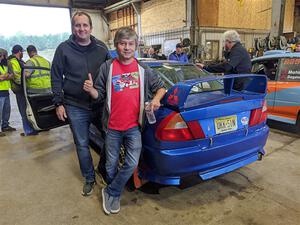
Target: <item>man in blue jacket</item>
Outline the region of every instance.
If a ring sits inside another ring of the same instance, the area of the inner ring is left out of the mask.
[[[176,51],[175,51],[169,55],[169,60],[173,60],[187,63],[188,62],[188,58],[186,54],[186,53],[183,52],[183,47],[181,43],[177,43],[179,44],[176,44]]]
[[[104,43],[98,40],[91,35],[92,29],[92,21],[89,15],[84,12],[77,12],[72,18],[72,34],[69,39],[59,45],[57,49],[52,63],[51,74],[52,91],[54,95],[53,100],[56,107],[56,112],[57,116],[60,120],[64,121],[68,118],[73,135],[82,175],[85,179],[85,183],[83,187],[82,195],[86,196],[92,193],[95,182],[95,176],[92,157],[89,148],[89,127],[92,121],[95,117],[93,113],[96,109],[100,110],[101,105],[95,108],[91,98],[87,92],[83,90],[84,81],[90,78],[95,79],[97,70],[103,62],[110,58],[108,50]],[[101,120],[95,124],[101,124]]]

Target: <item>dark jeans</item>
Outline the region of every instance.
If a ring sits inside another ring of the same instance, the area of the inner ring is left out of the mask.
[[[6,97],[0,97],[0,125],[2,125],[3,124],[2,119],[3,112],[5,100]]]
[[[79,162],[82,175],[85,178],[86,182],[95,182],[95,176],[93,164],[93,160],[90,152],[89,145],[89,128],[92,118],[92,111],[69,105],[65,105],[65,107],[68,118],[73,135],[74,141],[76,146],[77,154]]]
[[[5,97],[4,106],[3,104],[2,119],[2,123],[1,128],[7,128],[9,126],[9,122],[11,110],[10,100],[10,96],[9,95]]]
[[[107,189],[108,194],[114,197],[119,197],[121,194],[126,184],[126,183],[133,173],[138,164],[142,146],[141,135],[140,131],[138,127],[134,127],[124,131],[120,131],[109,129],[107,131],[105,144],[106,146],[106,162],[107,180],[108,184]],[[120,148],[123,142],[126,149],[125,160],[124,164],[118,171]]]
[[[21,92],[17,92],[16,94],[15,92],[18,107],[22,120],[23,128],[25,135],[26,135],[37,132],[32,128],[32,127],[27,118],[26,113],[26,100],[24,94]]]

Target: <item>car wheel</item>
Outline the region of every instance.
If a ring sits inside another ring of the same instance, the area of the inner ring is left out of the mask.
[[[295,129],[296,133],[300,133],[300,113],[299,111],[297,118],[296,125]]]

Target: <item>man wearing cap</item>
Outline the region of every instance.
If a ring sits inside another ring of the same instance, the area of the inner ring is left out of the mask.
[[[33,45],[29,45],[27,48],[27,52],[30,58],[26,63],[26,67],[30,67],[33,69],[25,69],[26,83],[27,93],[50,93],[51,91],[50,67],[50,62],[43,57],[39,55],[38,55],[36,47]],[[46,69],[41,69],[44,68]]]
[[[169,55],[169,60],[173,60],[186,63],[188,62],[188,58],[186,54],[186,53],[183,52],[183,47],[181,43],[177,43],[179,44],[176,44],[176,51],[175,51]]]
[[[12,91],[15,93],[18,107],[22,120],[23,127],[24,133],[19,134],[22,136],[27,136],[36,135],[38,134],[31,126],[27,118],[26,113],[26,101],[21,83],[21,75],[23,71],[23,69],[24,63],[22,59],[23,57],[23,50],[22,46],[18,45],[14,45],[12,49],[12,54],[9,58],[9,63],[8,65],[13,74],[13,78],[11,83]]]
[[[8,89],[9,90],[11,86],[10,81],[11,78],[12,80],[12,75],[10,71],[8,71],[7,60],[7,51],[4,49],[0,48],[0,97],[4,99],[2,109],[0,104],[0,111],[3,113],[0,116],[0,121],[2,121],[1,125],[2,135],[4,135],[3,131],[4,132],[11,131],[16,131],[16,129],[10,126],[9,123],[10,116],[11,110],[10,98]]]

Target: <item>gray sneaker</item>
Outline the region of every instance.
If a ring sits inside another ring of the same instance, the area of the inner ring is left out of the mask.
[[[102,191],[102,195],[103,209],[104,211],[108,216],[111,212],[111,207],[113,199],[113,197],[108,194],[106,188],[103,188]]]
[[[95,183],[96,182],[86,182],[83,187],[82,194],[84,196],[88,196],[92,194]]]
[[[120,197],[113,197],[113,200],[111,206],[111,213],[115,214],[118,213],[119,213],[120,209]]]

